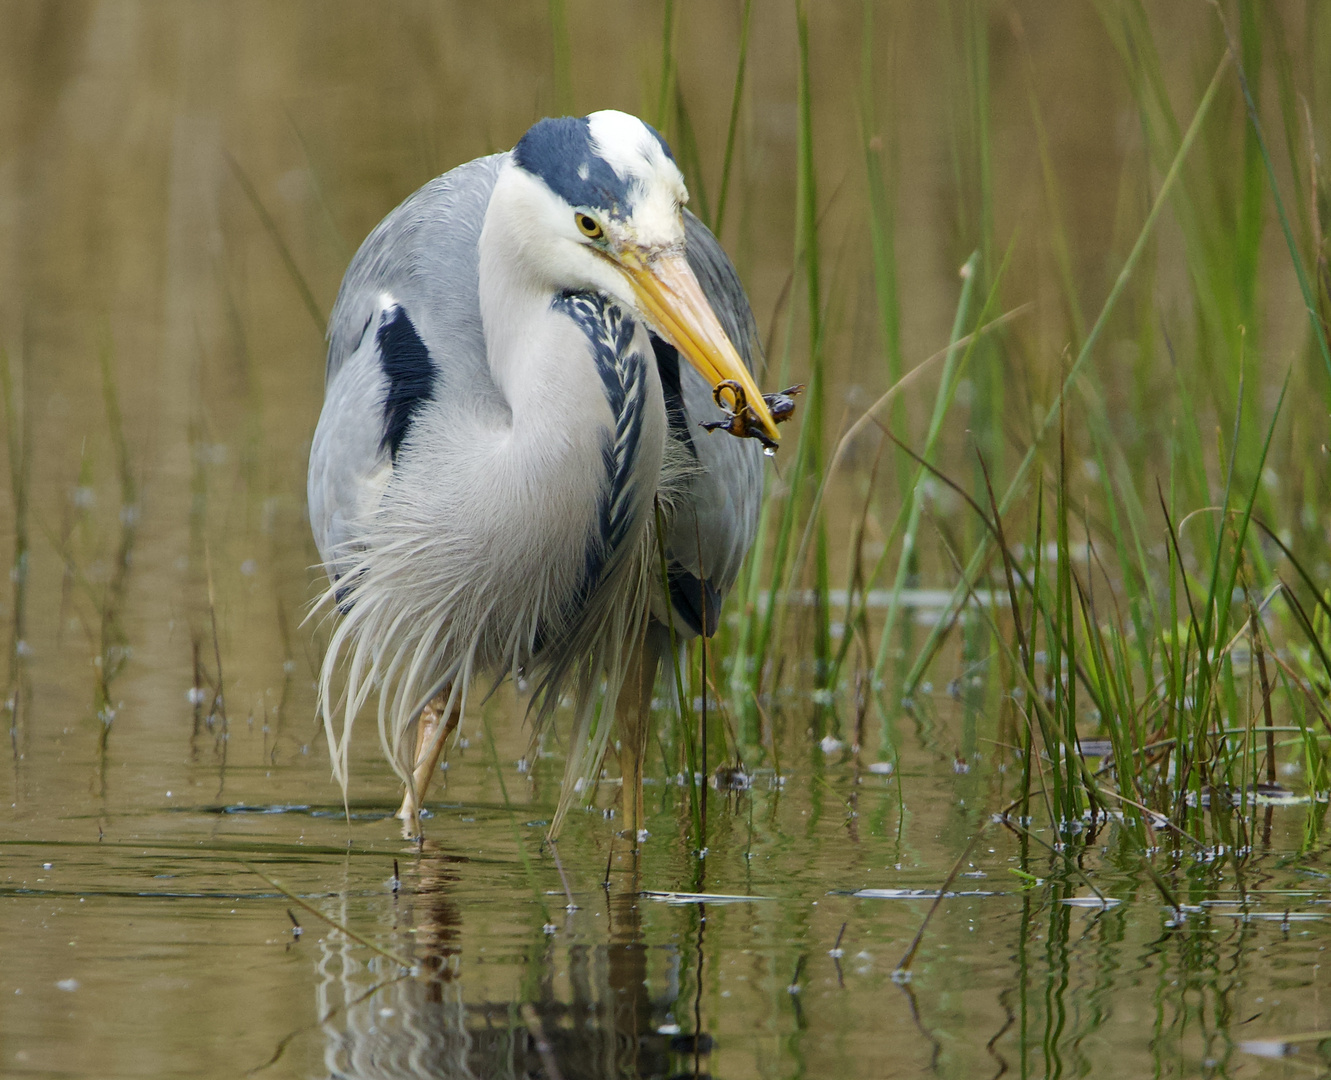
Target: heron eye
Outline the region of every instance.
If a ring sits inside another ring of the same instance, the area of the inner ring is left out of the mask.
[[[576,213],[575,221],[580,231],[587,237],[591,239],[600,239],[603,235],[603,230],[601,226],[594,218],[584,213]]]

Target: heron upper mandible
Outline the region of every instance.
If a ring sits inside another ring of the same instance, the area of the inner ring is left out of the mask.
[[[372,230],[346,272],[330,321],[325,404],[314,436],[307,479],[310,518],[338,617],[320,674],[320,703],[335,775],[346,791],[350,730],[358,711],[377,694],[380,744],[405,786],[403,833],[414,836],[428,784],[477,679],[485,692],[510,673],[531,688],[536,731],[564,698],[574,703],[564,782],[549,834],[555,835],[575,795],[597,776],[615,721],[623,780],[623,828],[636,840],[643,821],[641,784],[653,684],[670,641],[716,630],[721,603],[753,538],[762,488],[762,457],[757,442],[701,431],[700,422],[730,419],[770,448],[779,439],[773,417],[750,372],[759,349],[753,318],[735,270],[712,233],[686,209],[687,187],[667,145],[654,128],[622,112],[537,122],[511,150],[464,164],[423,186]]]

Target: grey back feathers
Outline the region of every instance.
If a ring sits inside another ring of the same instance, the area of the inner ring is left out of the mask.
[[[758,443],[702,430],[699,423],[720,419],[722,415],[713,398],[711,385],[690,365],[676,360],[687,433],[701,468],[690,477],[686,497],[680,500],[665,546],[671,562],[672,599],[677,614],[693,634],[703,632],[702,617],[696,623],[691,615],[704,616],[693,597],[712,597],[705,616],[707,635],[715,634],[720,603],[738,578],[741,563],[753,540],[761,501],[763,461]],[[726,332],[751,371],[755,371],[762,354],[756,324],[735,269],[714,236],[696,216],[685,211],[686,251],[689,264]]]
[[[425,349],[434,372],[429,401],[416,401],[410,412],[413,420],[430,410],[436,422],[447,423],[449,411],[461,410],[488,415],[496,424],[508,422],[508,407],[490,379],[479,310],[477,243],[491,189],[505,154],[466,163],[425,185],[394,210],[369,234],[346,272],[330,319],[325,403],[313,441],[308,482],[309,512],[317,546],[329,572],[337,576],[359,537],[361,522],[374,512],[390,474],[394,447],[383,444],[390,427],[384,406],[390,402],[391,379],[380,360],[379,324],[386,307],[400,306]],[[396,440],[399,451],[409,424]]]

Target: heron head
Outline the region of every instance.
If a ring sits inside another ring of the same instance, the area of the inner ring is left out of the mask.
[[[542,119],[524,135],[512,152],[517,173],[531,179],[524,194],[531,246],[554,287],[603,291],[640,316],[657,334],[672,345],[715,387],[725,383],[741,387],[755,420],[774,443],[780,435],[759,389],[713,311],[686,259],[683,208],[689,198],[684,179],[664,139],[651,126],[628,114],[607,110],[581,118]]]

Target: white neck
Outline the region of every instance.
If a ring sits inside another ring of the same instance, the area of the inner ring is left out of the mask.
[[[549,244],[532,225],[524,181],[511,165],[497,178],[479,240],[479,304],[491,375],[513,412],[513,436],[522,443],[569,445],[569,440],[600,444],[599,426],[613,424],[596,371],[580,330],[551,309],[551,300],[562,286],[541,268],[550,264]]]
[[[606,444],[615,437],[616,424],[585,331],[551,303],[563,289],[597,289],[597,284],[574,272],[558,281],[548,268],[560,265],[561,253],[531,206],[532,181],[513,166],[499,174],[479,240],[479,304],[491,377],[511,409],[510,429],[495,448],[490,468],[500,490],[505,490],[509,508],[526,529],[544,530],[551,539],[562,534],[565,544],[582,544],[595,524],[606,482]],[[658,385],[654,392],[661,423],[648,425],[659,444],[664,436],[664,404]],[[646,331],[640,327],[638,346],[651,356]],[[659,461],[660,446],[643,461]],[[650,378],[656,380],[655,364],[651,365]]]
[[[508,432],[493,446],[487,466],[489,511],[496,534],[539,536],[544,554],[525,572],[565,578],[558,584],[552,581],[551,595],[569,598],[582,579],[587,539],[599,531],[606,492],[607,446],[617,455],[616,423],[585,331],[551,303],[565,288],[615,294],[594,278],[551,239],[530,206],[531,180],[514,167],[500,172],[479,239],[479,303],[490,373],[512,412]],[[646,327],[639,321],[632,348],[646,360],[641,372],[644,411],[631,458],[616,458],[619,467],[633,470],[631,543],[635,548],[647,521],[660,476],[667,429],[663,397]]]

